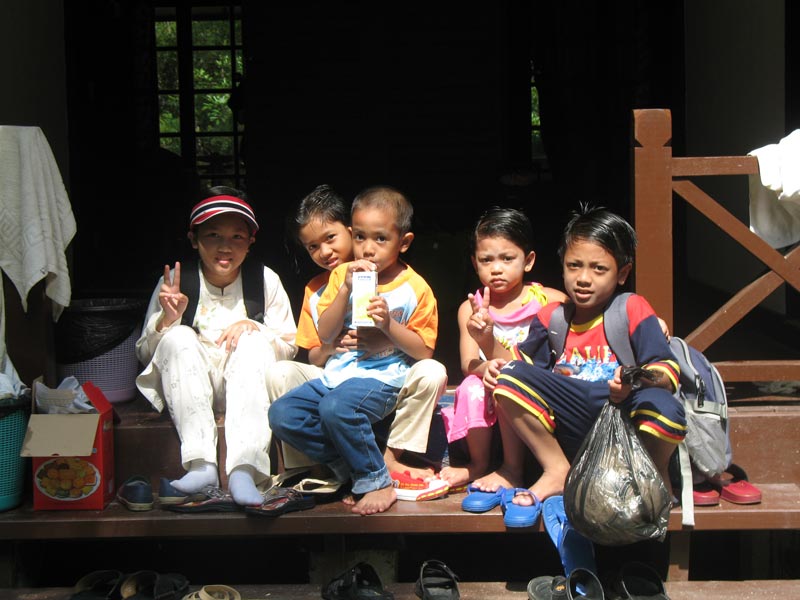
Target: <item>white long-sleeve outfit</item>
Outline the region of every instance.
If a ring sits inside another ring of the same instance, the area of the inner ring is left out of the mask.
[[[230,353],[214,344],[222,332],[233,323],[248,318],[244,302],[241,271],[235,282],[223,289],[210,285],[200,272],[200,289],[193,327],[181,325],[179,320],[158,333],[155,326],[163,314],[157,297],[164,279],[159,280],[151,298],[142,334],[136,345],[137,357],[146,367],[136,380],[137,387],[159,412],[167,405],[181,441],[181,461],[187,470],[191,461],[199,459],[217,465],[217,431],[214,409],[225,411],[226,473],[241,465],[250,465],[257,471],[256,484],[270,474],[269,450],[271,435],[268,419],[269,398],[266,387],[266,373],[275,361],[293,358],[296,353],[295,339],[296,327],[288,297],[277,274],[264,266],[264,322],[253,321],[259,330],[241,336],[236,347]]]

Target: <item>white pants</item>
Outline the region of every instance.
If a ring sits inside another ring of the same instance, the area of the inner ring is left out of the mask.
[[[256,484],[265,479],[270,473],[269,447],[271,442],[271,433],[268,420],[269,398],[266,386],[267,373],[275,361],[274,353],[268,341],[257,332],[241,335],[235,350],[229,353],[219,347],[202,342],[194,330],[186,326],[179,326],[168,331],[159,342],[149,368],[137,378],[137,384],[146,397],[149,390],[161,396],[165,401],[181,441],[181,462],[187,470],[191,461],[199,459],[217,465],[217,427],[214,410],[225,412],[226,474],[242,464],[252,466],[256,471]]]
[[[426,452],[431,421],[437,403],[447,386],[447,376],[445,366],[431,358],[417,361],[407,372],[406,378],[398,394],[398,400],[394,418],[390,427],[387,447],[420,453]],[[267,372],[267,388],[270,401],[274,401],[301,384],[321,376],[322,369],[313,365],[292,361],[278,361]],[[284,442],[282,445],[285,468],[289,468],[312,465],[313,461]]]

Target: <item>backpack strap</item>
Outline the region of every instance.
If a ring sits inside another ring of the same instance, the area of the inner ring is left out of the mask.
[[[693,477],[691,463],[688,448],[685,441],[681,441],[678,445],[678,461],[682,484],[681,497],[682,525],[693,527],[695,524],[695,518],[693,494]]]
[[[549,370],[553,368],[564,350],[568,333],[570,323],[574,315],[575,309],[574,304],[570,303],[562,303],[552,312],[548,329],[548,336],[551,349],[551,353],[550,362],[548,366]]]
[[[627,310],[627,302],[632,293],[626,292],[614,295],[604,311],[603,322],[605,336],[620,365],[629,366],[637,366],[636,359],[630,340],[629,325]]]
[[[244,300],[246,311],[249,318],[254,321],[263,322],[265,316],[264,311],[265,300],[264,291],[264,265],[259,261],[248,258],[242,263],[242,284]]]
[[[242,289],[245,307],[248,318],[255,321],[263,322],[264,316],[264,278],[263,271],[264,267],[262,263],[248,258],[241,265],[242,283]],[[198,263],[194,261],[186,261],[187,268],[181,270],[181,289],[188,299],[188,304],[181,320],[182,325],[192,326],[195,316],[199,299],[200,284]]]
[[[192,328],[197,308],[199,297],[200,284],[199,277],[199,267],[196,260],[190,260],[183,263],[181,273],[181,291],[188,297],[188,303],[186,309],[182,315],[181,324]]]
[[[626,292],[615,295],[604,310],[603,323],[606,339],[621,365],[631,366],[636,364],[635,357],[631,344],[628,330],[629,324],[627,313],[627,301],[631,294]],[[551,356],[549,368],[553,367],[564,350],[570,322],[574,316],[575,308],[574,303],[563,303],[552,312],[548,332],[551,349]]]

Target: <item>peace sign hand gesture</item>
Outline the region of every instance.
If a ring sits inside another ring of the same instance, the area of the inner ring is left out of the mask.
[[[180,291],[180,262],[176,262],[174,269],[174,277],[170,278],[170,268],[168,264],[164,266],[163,282],[160,289],[159,296],[159,304],[162,306],[163,316],[157,327],[158,331],[171,325],[176,321],[180,320],[188,304],[188,297]]]
[[[467,322],[467,329],[470,336],[482,347],[482,342],[488,344],[493,344],[493,330],[494,322],[489,313],[488,308],[490,304],[490,288],[486,286],[483,293],[482,303],[479,303],[476,297],[472,294],[468,295],[472,309],[472,314]]]

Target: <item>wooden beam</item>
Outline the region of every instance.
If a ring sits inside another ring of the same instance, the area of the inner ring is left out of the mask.
[[[673,183],[674,190],[722,230],[736,241],[793,287],[800,292],[800,269],[796,264],[788,262],[785,256],[774,249],[746,226],[736,217],[722,207],[710,196],[690,181],[680,180]]]
[[[705,350],[751,311],[784,282],[775,272],[769,271],[741,290],[735,295],[710,317],[688,335],[685,338],[688,343],[701,351]],[[790,265],[800,265],[800,245],[788,254],[786,258]]]
[[[728,156],[724,157],[677,157],[672,159],[672,177],[727,175],[748,175],[760,173],[757,158],[753,156]]]
[[[634,147],[634,225],[639,239],[639,243],[635,265],[635,288],[638,293],[646,297],[660,317],[673,329],[673,261],[672,184],[672,148],[668,145],[671,139],[671,112],[664,109],[634,110],[634,136],[640,147]]]

